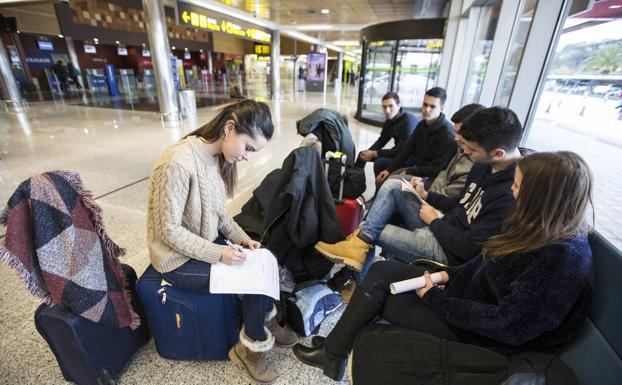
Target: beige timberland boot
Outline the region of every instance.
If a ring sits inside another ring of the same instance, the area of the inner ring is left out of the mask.
[[[318,242],[314,247],[319,252],[328,259],[334,262],[343,263],[351,269],[359,272],[361,271],[366,258],[367,253],[372,246],[361,239],[358,236],[360,229],[357,229],[354,233],[350,234],[345,240],[334,244],[329,244],[322,242]]]
[[[292,347],[298,342],[298,338],[297,334],[293,331],[287,328],[280,325],[277,321],[276,317],[277,313],[276,306],[273,305],[272,310],[266,315],[265,324],[268,329],[272,334],[274,336],[276,345],[280,347]]]
[[[255,381],[266,384],[272,383],[277,379],[278,374],[270,365],[266,359],[267,352],[272,349],[275,339],[273,335],[266,329],[267,339],[264,341],[255,341],[246,336],[244,328],[241,329],[239,342],[229,351],[228,355],[231,361],[237,364],[241,364]]]

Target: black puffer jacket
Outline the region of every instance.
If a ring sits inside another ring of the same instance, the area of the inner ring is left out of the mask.
[[[253,238],[260,239],[263,245],[269,248],[275,253],[280,264],[288,267],[287,258],[294,254],[299,255],[319,241],[334,243],[343,239],[331,192],[328,185],[323,167],[323,163],[316,149],[311,147],[296,148],[284,161],[281,169],[271,172],[253,193],[253,197],[243,206],[242,211],[234,220]]]

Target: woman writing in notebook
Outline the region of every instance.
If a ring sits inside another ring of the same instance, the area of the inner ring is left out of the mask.
[[[591,201],[592,177],[588,166],[580,156],[570,152],[532,154],[519,161],[512,189],[516,202],[515,208],[507,220],[503,232],[488,239],[483,246],[482,254],[463,265],[444,270],[438,287],[432,283],[429,273],[425,272],[426,286],[414,292],[392,295],[389,290],[390,283],[420,276],[424,271],[419,267],[392,261],[375,263],[359,288],[355,291],[351,301],[333,330],[322,343],[311,348],[300,345],[294,346],[294,353],[303,363],[321,368],[332,379],[342,379],[346,360],[358,334],[380,316],[395,325],[449,340],[481,346],[503,354],[512,354],[527,351],[553,352],[574,335],[587,315],[593,297],[592,258],[587,239],[587,227],[584,216],[588,205]]]
[[[237,163],[249,159],[249,154],[261,150],[271,138],[274,130],[269,107],[265,104],[248,99],[226,106],[209,122],[167,149],[156,162],[150,176],[148,200],[148,244],[151,263],[170,284],[184,289],[208,292],[211,264],[222,263],[232,265],[244,263],[245,255],[237,245],[251,249],[258,249],[261,245],[249,237],[235,222],[226,209],[226,199],[234,194],[237,177]],[[243,295],[242,306],[243,326],[238,344],[231,349],[228,356],[235,362],[242,363],[250,375],[259,382],[269,383],[274,381],[277,375],[264,356],[276,343],[283,346],[292,346],[297,340],[296,334],[279,326],[275,319],[276,313],[272,299],[268,295]],[[225,244],[225,237],[236,244]]]

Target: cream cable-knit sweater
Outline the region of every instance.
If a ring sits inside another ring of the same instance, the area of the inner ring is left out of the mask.
[[[155,163],[150,177],[148,197],[148,245],[151,262],[158,272],[169,272],[179,267],[191,258],[211,263],[217,263],[225,247],[213,243],[219,231],[236,244],[251,239],[235,222],[227,210],[225,204],[226,196],[224,183],[218,171],[218,158],[210,155],[207,150],[207,143],[199,137],[191,136],[169,147]]]

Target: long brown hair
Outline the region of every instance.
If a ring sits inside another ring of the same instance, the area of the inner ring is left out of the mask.
[[[484,243],[482,253],[487,259],[495,259],[509,254],[530,252],[559,240],[573,237],[587,231],[588,227],[585,221],[585,214],[588,204],[592,207],[592,174],[585,160],[573,152],[562,151],[562,152],[545,152],[532,154],[519,161],[518,168],[522,174],[522,181],[517,197],[515,210],[508,219],[501,234],[491,237]]]
[[[260,135],[269,140],[271,139],[274,131],[270,110],[267,104],[250,100],[244,100],[233,103],[224,106],[214,118],[203,126],[185,136],[198,136],[203,138],[209,143],[215,142],[225,135],[224,129],[227,121],[231,119],[234,123],[236,133],[249,135],[252,139],[256,139]],[[226,161],[223,154],[219,154],[219,172],[224,182],[227,195],[232,198],[237,182],[237,167],[236,163],[230,163]]]

